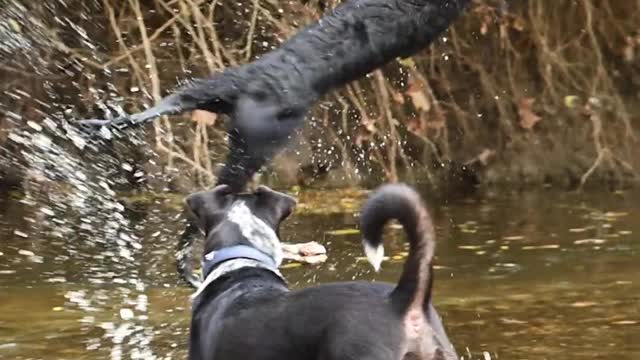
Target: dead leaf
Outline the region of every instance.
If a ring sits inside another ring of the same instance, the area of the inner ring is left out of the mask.
[[[533,128],[537,122],[541,121],[541,117],[536,114],[533,110],[533,105],[536,99],[531,97],[527,97],[519,100],[517,104],[519,117],[520,117],[520,123],[521,127],[528,130]]]
[[[410,116],[407,121],[406,126],[409,131],[415,134],[422,135],[426,135],[426,121],[425,123],[424,118],[421,113],[421,115],[419,116]]]
[[[217,114],[211,112],[200,110],[197,110],[193,111],[191,116],[193,121],[196,122],[200,122],[204,124],[206,126],[211,126],[215,124],[217,118]]]
[[[410,97],[413,104],[416,110],[421,111],[428,112],[431,108],[431,102],[427,98],[422,85],[418,81],[412,80],[410,84],[408,89],[406,90],[406,94]]]
[[[514,21],[513,19],[512,27],[513,29],[519,32],[522,32],[525,28],[525,22],[523,18],[521,17],[515,17]]]
[[[367,116],[363,116],[360,120],[360,122],[369,133],[375,133],[376,131],[376,120],[371,118]]]
[[[489,24],[491,23],[491,17],[487,15],[486,14],[483,18],[483,20],[480,29],[480,33],[483,35],[485,35],[488,31]]]

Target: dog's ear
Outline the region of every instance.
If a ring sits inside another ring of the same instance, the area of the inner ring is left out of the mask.
[[[227,185],[219,185],[211,190],[198,192],[190,195],[185,198],[185,204],[188,211],[195,219],[199,227],[205,234],[215,226],[219,222],[223,215],[220,210],[225,205],[227,196],[232,194],[232,188]]]
[[[261,185],[256,188],[255,193],[264,199],[263,205],[264,204],[269,207],[274,217],[275,225],[279,225],[284,220],[292,213],[298,201],[293,197],[283,193],[275,191],[264,185]]]

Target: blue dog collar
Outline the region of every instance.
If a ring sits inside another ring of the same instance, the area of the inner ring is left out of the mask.
[[[239,258],[255,260],[265,265],[271,269],[276,269],[277,267],[274,260],[264,253],[250,246],[244,245],[236,245],[209,252],[204,256],[202,277],[206,278],[216,266],[225,261]]]

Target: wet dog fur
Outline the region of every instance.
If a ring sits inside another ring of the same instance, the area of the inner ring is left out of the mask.
[[[431,303],[432,262],[435,245],[433,225],[420,196],[410,187],[400,184],[390,184],[377,189],[366,202],[361,213],[361,228],[366,255],[377,270],[383,258],[382,231],[388,220],[396,219],[403,225],[410,246],[409,255],[397,285],[377,282],[373,283],[360,281],[324,284],[290,292],[284,279],[277,269],[281,258],[278,231],[281,222],[286,219],[295,207],[296,199],[262,186],[253,193],[235,193],[230,186],[222,185],[211,190],[193,194],[186,199],[186,206],[205,235],[205,253],[214,253],[236,246],[248,246],[270,257],[267,262],[241,257],[227,260],[214,266],[193,298],[189,359],[244,360],[318,359],[327,360],[360,359],[366,360],[437,359],[453,360],[458,358]]]

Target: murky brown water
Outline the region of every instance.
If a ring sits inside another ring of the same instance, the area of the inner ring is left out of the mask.
[[[431,203],[439,239],[435,301],[458,352],[466,359],[640,359],[640,220],[640,193],[563,194],[549,191],[532,194],[484,195],[465,200]],[[5,199],[0,202],[0,359],[10,359],[185,358],[187,346],[190,289],[179,284],[174,263],[174,249],[181,226],[180,214],[158,202],[142,213],[125,212],[101,223],[98,216],[89,220],[83,215],[71,217],[34,203]],[[294,287],[335,280],[365,279],[396,280],[402,261],[392,259],[403,251],[402,238],[396,230],[390,230],[387,252],[392,258],[384,263],[382,272],[374,276],[367,264],[357,259],[362,256],[358,235],[328,236],[325,231],[353,227],[356,220],[353,215],[295,215],[283,230],[284,241],[322,241],[328,248],[329,260],[323,265],[293,267],[283,270]],[[105,232],[94,231],[101,227],[113,229]]]

